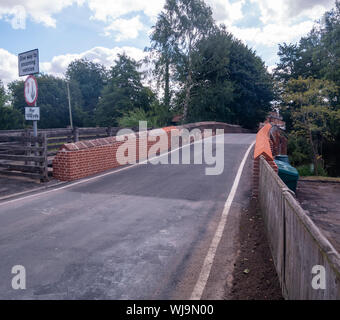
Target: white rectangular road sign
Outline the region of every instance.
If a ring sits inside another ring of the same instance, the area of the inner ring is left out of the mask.
[[[25,119],[28,120],[40,120],[40,108],[38,107],[25,107]]]
[[[34,74],[39,73],[39,52],[38,48],[33,50],[22,53],[21,52],[18,56],[18,60],[19,76],[31,75]]]

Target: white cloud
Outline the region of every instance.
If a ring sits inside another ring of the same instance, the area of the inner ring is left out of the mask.
[[[60,11],[66,7],[70,6],[75,3],[81,5],[85,0],[60,0],[56,1],[36,0],[1,0],[0,7],[0,17],[5,19],[13,24],[22,19],[22,12],[26,13],[25,14],[25,18],[28,16],[32,18],[35,22],[44,24],[45,26],[52,27],[56,27],[56,20],[52,16]]]
[[[325,11],[330,9],[334,4],[334,0],[267,0],[250,0],[250,2],[258,4],[261,13],[260,20],[265,24],[269,23],[290,24],[298,19],[305,18],[314,20],[316,18],[320,17]]]
[[[103,47],[95,47],[87,51],[77,54],[69,54],[54,56],[50,62],[40,62],[40,71],[44,73],[51,74],[58,77],[63,77],[69,63],[77,59],[85,58],[96,63],[100,63],[107,67],[109,67],[113,65],[116,58],[117,58],[117,54],[125,52],[128,56],[137,60],[143,59],[146,56],[143,50],[133,47],[116,47],[111,49]],[[5,85],[14,80],[19,79],[18,74],[18,63],[17,56],[0,47],[0,78]]]
[[[89,8],[94,12],[93,19],[108,22],[115,19],[132,12],[136,12],[140,11],[144,12],[146,16],[152,17],[156,17],[158,13],[162,10],[165,2],[164,0],[122,0],[87,0]]]
[[[18,79],[18,60],[16,55],[12,54],[6,50],[1,48],[0,49],[0,80],[2,80],[5,85],[14,80]]]
[[[206,0],[206,3],[212,8],[213,12],[213,16],[215,20],[219,23],[223,23],[228,26],[244,17],[244,14],[242,10],[243,6],[246,2],[246,0],[240,0],[235,2],[231,2],[227,0]]]
[[[138,36],[140,31],[144,30],[146,29],[140,20],[140,16],[138,14],[137,16],[130,19],[117,19],[112,22],[109,26],[105,27],[104,32],[105,35],[107,36],[111,35],[112,32],[118,32],[118,34],[116,34],[115,39],[118,42],[124,40],[132,39],[136,39]]]
[[[145,53],[140,49],[133,47],[116,47],[111,49],[103,47],[95,47],[87,51],[77,54],[69,54],[61,55],[53,57],[50,62],[45,62],[41,63],[41,71],[50,74],[61,77],[63,76],[70,62],[77,59],[85,58],[96,63],[100,63],[107,67],[109,67],[113,65],[116,58],[117,58],[117,54],[125,52],[129,57],[139,60],[145,57]]]
[[[259,44],[267,46],[274,46],[279,43],[286,42],[293,42],[298,41],[301,37],[305,35],[311,30],[313,25],[313,21],[305,21],[291,26],[283,24],[268,24],[261,28],[240,28],[232,26],[227,29],[236,37],[240,39],[247,43],[254,44]]]

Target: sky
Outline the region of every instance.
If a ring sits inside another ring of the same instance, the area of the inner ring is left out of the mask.
[[[118,53],[126,52],[131,57],[138,60],[144,57],[144,48],[150,45],[149,33],[164,5],[165,0],[28,0],[0,0],[0,78],[6,86],[12,80],[19,79],[17,57],[19,53],[38,48],[40,56],[40,71],[62,77],[68,65],[72,60],[83,58],[100,63],[108,67],[112,65]],[[225,24],[229,32],[252,48],[265,62],[270,71],[278,61],[278,44],[283,42],[294,43],[311,30],[315,20],[320,19],[323,14],[334,6],[335,0],[204,0],[207,4],[211,6],[215,22]]]

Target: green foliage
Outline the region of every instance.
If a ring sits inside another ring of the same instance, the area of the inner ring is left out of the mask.
[[[313,176],[314,174],[315,173],[311,170],[311,166],[309,165],[302,165],[295,168],[298,170],[299,176]]]
[[[5,89],[1,80],[0,81],[0,108],[4,106],[5,106],[5,104],[8,98],[6,94],[6,93]]]
[[[300,177],[301,176],[316,176],[315,172],[316,171],[311,168],[311,165],[300,165],[302,166],[298,166],[297,169]],[[317,176],[327,177],[328,175],[326,170],[321,166],[319,166],[317,172],[318,170],[318,174]]]
[[[254,52],[240,42],[236,40],[222,27],[200,42],[193,56],[193,77],[195,85],[192,90],[191,101],[189,106],[188,119],[190,121],[212,120],[239,124],[248,128],[255,128],[260,121],[263,121],[271,107],[270,103],[273,98],[273,89],[272,80],[267,72],[264,64],[261,59],[256,56]]]
[[[148,128],[149,127],[157,128],[167,126],[170,122],[172,115],[168,110],[168,108],[163,104],[159,104],[158,102],[154,102],[150,107],[150,108],[147,112],[143,109],[139,108],[133,109],[135,110],[130,111],[121,118],[118,121],[119,126],[124,127],[139,127],[139,121],[147,121]]]
[[[317,175],[322,157],[322,146],[325,141],[333,141],[335,137],[331,129],[330,123],[336,121],[337,112],[333,110],[331,101],[336,88],[334,84],[326,80],[320,80],[311,78],[305,79],[300,78],[296,79],[290,79],[285,87],[283,96],[283,100],[290,111],[293,121],[293,127],[292,134],[298,138],[303,139],[310,147],[312,158]],[[302,159],[300,150],[297,147],[292,153],[294,158],[301,161]]]
[[[301,38],[298,44],[283,44],[279,46],[280,61],[274,73],[274,77],[277,81],[276,91],[280,102],[280,108],[288,130],[311,147],[309,151],[301,149],[301,145],[295,145],[296,150],[291,146],[290,153],[296,158],[298,163],[307,161],[306,157],[313,161],[317,172],[323,169],[323,159],[335,159],[331,154],[323,154],[323,150],[329,150],[328,146],[333,144],[337,145],[340,140],[340,54],[340,1],[336,0],[335,8],[325,14],[306,37]],[[338,170],[330,170],[334,173]],[[327,162],[325,167],[329,168]]]
[[[102,90],[107,80],[108,75],[105,67],[100,64],[89,61],[86,59],[80,59],[74,61],[70,63],[67,69],[66,74],[67,80],[77,85],[81,93],[82,102],[81,109],[85,118],[84,122],[86,126],[93,126],[95,123],[94,113]]]
[[[151,90],[142,85],[142,74],[138,71],[140,64],[124,54],[122,55],[118,55],[118,59],[115,61],[115,65],[111,69],[108,84],[104,87],[101,98],[99,101],[98,108],[96,115],[98,124],[105,126],[114,126],[118,124],[118,119],[123,117],[126,114],[135,109],[143,109],[146,113],[149,109],[151,104],[155,99],[155,96]]]
[[[70,125],[67,92],[66,81],[56,77],[47,75],[39,75],[37,79],[39,90],[37,105],[40,109],[40,115],[39,128],[62,128]],[[9,84],[10,98],[13,109],[24,115],[24,109],[27,105],[24,98],[24,81],[15,81]],[[83,126],[83,114],[81,108],[82,101],[81,94],[77,85],[72,82],[70,86],[73,122],[75,126]],[[26,122],[26,125],[30,125],[30,122]]]
[[[288,152],[290,161],[293,166],[297,166],[302,165],[308,163],[310,163],[312,158],[312,151],[310,145],[306,142],[306,138],[302,136],[298,135],[294,133],[290,133],[288,137]]]
[[[14,109],[10,106],[0,106],[0,130],[23,129],[24,125],[24,118],[22,114],[18,111]]]
[[[211,8],[206,5],[203,0],[167,0],[161,14],[159,15],[158,20],[151,36],[151,51],[156,54],[156,73],[160,81],[164,80],[164,104],[169,107],[171,94],[170,83],[170,70],[172,70],[172,78],[176,85],[185,89],[185,94],[182,99],[183,107],[183,118],[186,120],[189,105],[191,97],[191,90],[194,85],[192,56],[199,42],[210,34],[215,28],[214,19],[213,21]]]

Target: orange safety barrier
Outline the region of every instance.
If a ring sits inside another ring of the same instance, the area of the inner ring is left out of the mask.
[[[272,125],[268,123],[257,133],[256,138],[256,142],[254,152],[254,159],[256,159],[260,157],[260,155],[263,155],[266,159],[268,161],[274,161],[270,145],[270,140],[269,133],[271,129]]]
[[[270,131],[272,127],[268,122],[257,134],[256,138],[256,142],[254,151],[254,155],[253,178],[253,194],[256,198],[258,194],[259,178],[260,172],[259,163],[259,159],[262,154],[271,167],[272,167],[274,171],[278,172],[278,168],[274,160],[271,148],[270,139]]]

